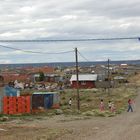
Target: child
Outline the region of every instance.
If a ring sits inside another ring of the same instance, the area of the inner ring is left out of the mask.
[[[111,110],[112,102],[110,101],[109,100],[108,105],[109,110]]]
[[[115,112],[116,109],[114,103],[112,103],[111,108],[111,112]]]
[[[103,99],[101,99],[100,106],[100,111],[104,111],[104,106]]]
[[[69,100],[69,105],[71,108],[72,102],[71,97]]]

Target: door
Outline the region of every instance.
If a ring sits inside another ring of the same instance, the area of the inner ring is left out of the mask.
[[[32,109],[39,109],[39,107],[43,107],[44,109],[44,95],[40,94],[35,94],[33,95],[32,96]]]
[[[47,94],[45,95],[44,96],[44,108],[47,109],[51,108],[53,104],[53,94]]]

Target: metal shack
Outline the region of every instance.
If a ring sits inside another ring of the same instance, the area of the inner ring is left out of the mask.
[[[42,108],[46,109],[55,108],[59,108],[59,99],[60,101],[59,94],[56,92],[34,92],[32,96],[32,109],[35,110]]]

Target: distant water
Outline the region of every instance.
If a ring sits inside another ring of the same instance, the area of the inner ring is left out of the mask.
[[[25,64],[27,63],[21,64],[0,64],[0,68],[4,68],[5,67],[10,68],[23,67],[21,68],[30,67],[41,67],[45,66],[56,67],[68,67],[75,66],[75,62],[54,62],[52,63],[29,63]],[[110,64],[118,64],[116,65],[123,64],[136,65],[140,65],[140,60],[126,60],[124,61],[110,61]],[[92,62],[79,62],[79,66],[87,67],[88,66],[101,64],[99,65],[106,65],[107,63],[107,61],[94,61]]]

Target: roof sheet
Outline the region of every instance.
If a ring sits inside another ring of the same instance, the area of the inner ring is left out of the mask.
[[[39,91],[37,91],[33,93],[33,95],[36,94],[57,94],[57,92],[49,92],[43,91],[45,92],[41,91],[43,92]]]
[[[113,78],[116,80],[122,80],[127,78],[121,76],[117,76]]]
[[[79,74],[79,81],[96,81],[97,79],[97,74]],[[72,75],[71,79],[69,80],[72,81],[76,81],[76,75]]]

